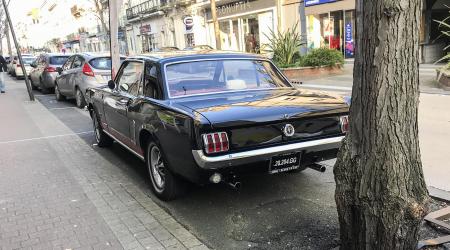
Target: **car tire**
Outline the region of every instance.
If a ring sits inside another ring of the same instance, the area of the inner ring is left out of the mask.
[[[65,96],[61,94],[61,93],[57,84],[55,84],[55,92],[56,100],[59,101],[63,101],[65,100]]]
[[[100,122],[96,112],[94,111],[92,111],[92,118],[93,122],[94,134],[97,144],[100,147],[108,147],[112,145],[113,141],[113,139],[106,134],[100,124]]]
[[[81,109],[85,107],[86,106],[86,102],[84,97],[80,89],[77,87],[75,92],[75,96],[76,106]]]
[[[173,200],[181,196],[186,190],[187,186],[186,182],[175,175],[170,171],[168,167],[168,163],[165,159],[164,155],[160,147],[155,142],[150,141],[147,145],[145,154],[146,154],[145,160],[147,169],[151,180],[152,189],[154,193],[158,198],[162,200],[167,201]]]

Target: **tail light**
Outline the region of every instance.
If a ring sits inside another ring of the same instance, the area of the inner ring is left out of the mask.
[[[93,71],[91,67],[86,63],[85,63],[82,69],[82,73],[85,75],[93,77],[95,76]]]
[[[229,144],[228,137],[226,132],[219,132],[215,133],[203,134],[203,140],[205,148],[206,154],[225,152],[229,150]]]
[[[21,65],[20,64],[16,64],[16,67],[21,67]]]
[[[347,133],[349,130],[349,120],[348,115],[344,116],[341,116],[340,119],[340,124],[342,133]]]
[[[46,72],[56,72],[56,68],[52,67],[47,67],[43,70]]]

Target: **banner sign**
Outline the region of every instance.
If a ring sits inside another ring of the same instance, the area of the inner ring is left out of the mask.
[[[305,7],[316,5],[328,3],[335,2],[339,0],[305,0]]]
[[[345,54],[347,58],[353,57],[354,55],[354,47],[353,32],[353,28],[351,23],[350,22],[346,24],[345,29]]]

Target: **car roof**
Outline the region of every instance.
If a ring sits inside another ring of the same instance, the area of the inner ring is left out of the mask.
[[[160,52],[156,52],[148,53],[132,57],[129,59],[136,59],[158,61],[156,62],[165,63],[174,62],[186,60],[205,59],[215,59],[228,58],[226,59],[234,58],[257,59],[268,59],[262,55],[258,54],[247,53],[241,52],[231,51],[209,50],[179,50],[181,51]]]
[[[67,56],[69,57],[73,55],[74,54],[64,53],[45,53],[43,54],[49,57],[56,56]]]
[[[109,57],[112,55],[108,52],[80,52],[82,53],[77,53],[77,55],[80,55],[84,57],[89,59],[103,57]],[[121,55],[119,56],[124,58],[127,56]]]

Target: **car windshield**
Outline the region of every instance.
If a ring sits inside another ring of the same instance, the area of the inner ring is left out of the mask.
[[[101,70],[107,70],[111,69],[111,58],[109,57],[98,57],[100,58],[95,58],[90,61],[89,62],[89,63],[93,68]],[[122,63],[125,59],[126,58],[122,57],[121,56],[120,60]]]
[[[32,63],[35,59],[34,57],[24,57],[22,58],[24,62],[24,64],[28,64],[27,65]]]
[[[54,57],[50,57],[49,64],[54,65],[62,65],[66,62],[69,57],[70,56],[52,56]]]
[[[169,91],[171,97],[175,97],[192,95],[219,92],[242,90],[250,90],[291,87],[270,62],[261,60],[231,60],[196,61],[171,64],[166,67],[166,79]]]

